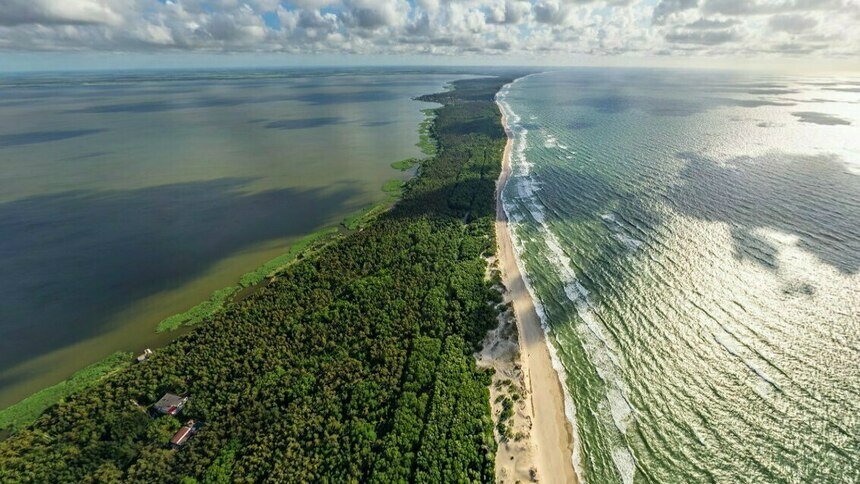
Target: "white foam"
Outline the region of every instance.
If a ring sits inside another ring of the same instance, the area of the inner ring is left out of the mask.
[[[624,484],[630,484],[634,482],[635,470],[635,460],[629,448],[625,447],[617,447],[612,450],[612,459],[619,472],[621,479]]]
[[[497,101],[508,121],[508,127],[513,137],[513,154],[511,162],[511,181],[515,181],[516,193],[514,201],[502,196],[502,207],[511,223],[509,228],[514,248],[516,262],[535,307],[548,341],[554,336],[550,334],[545,309],[535,291],[523,262],[524,241],[520,239],[517,228],[526,220],[526,215],[513,205],[517,201],[537,224],[535,227],[549,250],[548,262],[561,280],[566,297],[573,303],[582,322],[576,328],[588,356],[607,388],[606,400],[608,408],[607,413],[620,433],[625,434],[629,425],[634,419],[635,411],[626,396],[627,388],[620,374],[621,362],[612,339],[594,315],[594,307],[589,299],[589,293],[577,278],[572,262],[564,251],[558,238],[548,227],[543,207],[537,196],[541,185],[531,177],[532,164],[525,155],[529,131],[518,124],[520,118],[513,111],[502,95]],[[581,456],[576,419],[576,411],[566,385],[563,384],[566,416],[574,428],[574,453],[572,457],[575,469],[581,478]],[[622,447],[613,450],[613,460],[624,483],[631,482],[635,471],[635,461],[629,448]],[[562,382],[568,381],[566,371],[558,356],[555,345],[548,342],[548,347],[553,366]],[[557,143],[553,135],[546,135],[545,146]]]
[[[734,336],[721,327],[714,331],[713,335],[716,342],[722,346],[726,351],[740,360],[758,379],[754,388],[760,396],[768,396],[770,393],[770,388],[780,388],[771,376],[764,370],[760,367],[743,344]],[[766,391],[765,387],[770,387]]]
[[[532,283],[526,271],[521,258],[522,242],[516,235],[515,225],[523,222],[523,216],[517,213],[508,203],[507,199],[502,195],[502,208],[511,223],[509,229],[515,254],[515,260],[539,318],[545,335],[547,339],[547,346],[553,367],[560,380],[564,398],[565,415],[573,429],[573,452],[571,456],[572,464],[580,482],[585,483],[585,479],[582,464],[582,455],[575,407],[566,385],[567,373],[559,358],[554,344],[549,343],[550,336],[546,321],[546,316],[543,306],[534,291]],[[514,169],[514,161],[518,161],[517,168],[527,175],[531,167],[525,156],[527,141],[528,130],[520,126],[518,130],[514,130],[514,123],[518,123],[520,119],[503,99],[509,91],[511,85],[537,74],[532,74],[518,79],[507,85],[503,96],[497,95],[497,103],[505,115],[509,129],[513,135],[514,150],[511,162],[512,173]]]
[[[624,233],[624,228],[612,212],[600,215],[601,219],[605,222],[609,230],[613,232],[612,236],[621,243],[629,250],[634,251],[639,249],[644,243],[640,240],[634,238]]]
[[[626,434],[628,425],[632,420],[632,408],[626,399],[617,388],[613,388],[608,391],[610,411],[616,426],[622,434]]]
[[[627,247],[631,251],[639,249],[643,244],[643,242],[637,239],[631,237],[625,234],[619,233],[614,233],[613,237]]]

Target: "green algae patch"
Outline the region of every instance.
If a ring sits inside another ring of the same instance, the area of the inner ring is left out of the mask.
[[[382,202],[363,209],[346,217],[342,223],[343,227],[351,231],[361,230],[375,220],[381,215],[391,208],[392,204],[391,202]]]
[[[425,116],[425,118],[420,124],[418,129],[419,141],[416,145],[426,156],[431,157],[437,153],[437,142],[432,132],[433,127],[433,123],[436,117],[436,108],[428,108],[421,111]]]
[[[243,288],[255,285],[261,282],[265,279],[273,276],[280,270],[291,263],[302,254],[310,250],[317,250],[323,246],[338,233],[338,229],[334,227],[318,231],[304,237],[290,246],[289,250],[285,253],[269,261],[254,271],[247,273],[240,278],[240,284]]]
[[[241,287],[237,285],[220,289],[213,292],[209,299],[201,302],[184,312],[166,318],[159,323],[156,328],[156,332],[172,331],[181,327],[194,325],[213,315],[225,305],[235,293],[239,291]]]
[[[402,180],[392,179],[385,182],[382,188],[382,191],[387,194],[391,197],[398,197],[402,194],[404,183]]]
[[[10,430],[22,428],[34,422],[46,409],[70,396],[91,386],[111,374],[130,365],[132,361],[132,354],[127,352],[118,352],[80,370],[62,382],[45,388],[10,406],[0,412],[0,430]]]
[[[409,158],[392,163],[391,162],[391,167],[397,170],[403,171],[407,171],[420,161],[415,158]]]

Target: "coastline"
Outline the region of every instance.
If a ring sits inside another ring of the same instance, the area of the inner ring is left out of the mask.
[[[417,85],[394,83],[384,89],[400,93],[354,116],[371,121],[352,128],[325,116],[313,102],[290,108],[290,116],[298,119],[329,119],[333,122],[310,129],[270,129],[262,126],[262,118],[280,119],[277,106],[270,115],[248,114],[253,123],[216,115],[224,127],[239,126],[255,132],[264,148],[240,143],[229,148],[240,155],[225,155],[212,165],[174,149],[163,152],[172,160],[161,169],[143,171],[133,180],[105,153],[97,153],[109,174],[98,175],[102,170],[84,170],[80,181],[93,190],[93,196],[74,198],[82,203],[40,209],[52,231],[63,231],[67,221],[73,236],[86,237],[73,254],[60,243],[57,250],[26,243],[28,256],[9,259],[28,277],[51,282],[34,288],[44,288],[51,303],[41,309],[38,299],[41,289],[24,291],[28,298],[15,298],[3,320],[14,326],[23,323],[14,334],[23,344],[9,346],[0,369],[0,412],[71,377],[73,373],[110,356],[113,351],[139,351],[165,346],[180,335],[164,329],[196,322],[231,300],[243,297],[259,278],[255,274],[318,231],[363,223],[384,211],[391,195],[379,190],[391,178],[407,181],[415,171],[392,169],[387,162],[426,157],[429,104],[411,100],[415,96],[444,90],[448,83],[465,76],[454,72],[400,73],[394,69],[373,72],[381,80],[411,75]],[[152,216],[136,217],[134,223],[111,224],[105,216],[86,219],[97,228],[81,232],[71,217],[86,217],[99,213],[96,207],[130,213],[139,210]],[[170,76],[142,72],[127,79],[131,83],[143,82],[172,96]],[[188,141],[205,140],[210,132],[195,123],[186,123],[191,138],[169,137],[190,152],[199,154]],[[188,69],[191,75],[206,85],[233,89],[234,83],[212,72]],[[165,190],[179,197],[196,197],[195,202],[169,206],[170,215],[149,208],[162,206]],[[43,162],[71,166],[57,157],[80,155],[76,150],[87,151],[86,144],[47,154]],[[327,130],[368,133],[331,146]],[[87,261],[63,267],[64,279],[53,276],[47,263],[57,251],[59,263]],[[42,188],[22,182],[15,198],[40,197]],[[298,74],[279,72],[261,81],[261,89],[279,89],[277,80]],[[89,82],[91,75],[69,74],[70,82],[81,82],[96,93],[105,86]],[[308,200],[308,211],[294,210],[295,203],[272,203],[268,197]],[[135,163],[163,163],[160,157],[143,149]],[[351,68],[337,71],[357,83],[378,82],[355,74]],[[121,151],[130,137],[113,136],[104,142]],[[270,153],[290,153],[273,171],[269,169]],[[247,182],[253,185],[241,189],[205,190],[207,182],[226,187]],[[306,140],[312,148],[284,151],[295,139]],[[112,193],[131,204],[121,210],[109,202]],[[222,228],[218,220],[238,211],[244,214]],[[335,184],[343,176],[363,182],[359,184]],[[13,276],[8,281],[11,288],[26,287]],[[19,153],[23,162],[31,154],[30,145]],[[313,89],[342,89],[322,83]],[[346,141],[356,150],[355,156],[348,156]],[[128,257],[153,261],[142,266]],[[163,216],[182,222],[164,225]],[[99,125],[98,117],[109,113],[94,113],[92,121]],[[238,224],[248,224],[248,230],[231,229]],[[22,87],[35,78],[22,76]],[[145,240],[167,237],[154,245]],[[206,217],[190,215],[197,209]],[[147,113],[152,116],[169,116],[165,113]],[[215,237],[202,236],[209,229]],[[325,170],[329,162],[337,170]],[[81,278],[71,274],[82,270]],[[302,177],[292,177],[292,169]]]
[[[155,320],[147,334],[151,340],[115,348],[115,352],[70,368],[68,361],[73,353],[93,354],[103,342],[97,337],[77,343],[6,370],[4,376],[11,379],[36,370],[42,365],[54,368],[50,375],[53,379],[45,383],[27,385],[18,398],[0,404],[0,441],[5,440],[14,429],[31,424],[46,408],[100,381],[103,375],[94,373],[91,369],[112,366],[111,371],[103,370],[104,375],[130,365],[133,356],[148,348],[156,349],[166,346],[190,329],[228,306],[247,297],[271,280],[276,272],[347,234],[362,229],[392,207],[402,196],[403,185],[417,176],[417,167],[424,160],[434,155],[436,148],[430,137],[430,126],[435,116],[433,108],[420,109],[424,117],[417,129],[418,141],[414,144],[422,154],[390,163],[391,169],[400,173],[389,179],[379,188],[384,198],[345,215],[341,221],[326,225],[299,237],[277,250],[277,255],[239,274],[233,284],[206,291],[204,296],[191,306]],[[164,305],[151,299],[163,295],[158,294],[138,303],[141,306]],[[120,319],[134,319],[126,313],[143,311],[136,306],[125,310]],[[104,334],[115,334],[127,329],[121,327]],[[127,354],[126,361],[119,361],[116,354]],[[89,379],[80,378],[80,374],[86,374]]]
[[[496,185],[496,215],[495,230],[498,248],[497,252],[503,283],[506,288],[505,299],[511,302],[515,313],[519,337],[521,370],[524,378],[526,406],[532,423],[529,440],[538,479],[544,482],[579,483],[579,478],[573,466],[574,442],[573,428],[565,413],[565,396],[559,376],[554,367],[543,328],[532,299],[518,266],[505,210],[503,205],[502,194],[511,174],[511,155],[513,139],[504,108],[497,100],[503,126],[507,136],[500,175]]]
[[[395,209],[330,247],[300,261],[237,308],[181,337],[176,343],[156,350],[144,363],[131,365],[123,374],[49,409],[36,426],[26,428],[0,443],[0,465],[13,478],[46,481],[91,479],[105,469],[123,480],[175,480],[180,476],[198,479],[214,473],[236,480],[279,480],[463,481],[494,482],[493,428],[487,398],[490,373],[475,368],[473,351],[496,322],[501,297],[487,286],[483,262],[492,245],[495,184],[504,139],[492,97],[511,77],[463,80],[455,92],[427,95],[425,99],[441,101],[435,128],[441,153],[427,160]],[[151,407],[162,391],[187,397],[191,403],[181,418],[145,418],[140,410]],[[206,422],[192,444],[172,453],[154,446],[161,440],[166,447],[172,433],[185,417]],[[230,410],[248,394],[254,388],[253,405],[268,412]],[[456,197],[439,188],[461,183]],[[233,465],[236,445],[242,446],[241,465]],[[94,424],[106,427],[110,432],[88,432]],[[448,291],[454,279],[463,290]],[[324,442],[317,438],[323,430],[330,436]],[[455,121],[469,117],[474,121],[465,125]],[[477,149],[488,156],[469,156]],[[464,315],[463,308],[482,309]],[[251,435],[241,428],[256,428]],[[425,311],[403,311],[420,307]]]

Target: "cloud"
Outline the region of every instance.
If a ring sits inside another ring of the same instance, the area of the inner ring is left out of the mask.
[[[654,10],[652,18],[652,23],[659,25],[663,25],[669,17],[676,13],[695,8],[698,4],[698,0],[661,0],[657,5]]]
[[[409,8],[407,3],[394,0],[354,0],[348,3],[347,8],[343,13],[341,17],[345,25],[349,27],[357,27],[361,29],[366,29],[373,30],[388,26],[395,26],[403,23],[406,21],[404,14]]]
[[[531,4],[527,1],[504,1],[491,4],[487,7],[487,22],[493,24],[516,24],[522,22],[530,12],[531,8]]]
[[[717,45],[740,40],[740,35],[736,32],[732,30],[722,30],[712,31],[679,31],[670,33],[666,35],[666,40],[670,42],[683,44],[712,45]]]
[[[738,20],[731,19],[721,20],[716,20],[701,18],[693,22],[686,24],[684,27],[688,29],[701,29],[705,30],[716,29],[724,29],[740,24]]]
[[[111,0],[0,0],[0,25],[12,25],[31,24],[54,25],[109,24],[117,24],[122,19],[112,4]]]
[[[793,33],[799,33],[813,28],[818,25],[818,21],[814,18],[805,15],[789,14],[777,15],[770,18],[768,24],[772,30]]]
[[[569,11],[566,3],[560,3],[556,0],[539,0],[534,6],[534,17],[537,22],[552,25],[559,25],[565,22],[568,17]]]
[[[851,59],[860,56],[860,0],[569,0],[49,0],[0,0],[0,52],[58,51],[145,52],[180,51],[291,53],[401,54],[454,55],[471,54],[534,56],[646,56],[731,55],[776,57],[812,55],[821,58]]]
[[[821,11],[845,9],[851,8],[852,4],[850,0],[789,0],[773,1],[751,0],[706,0],[702,10],[706,13],[716,13],[726,15],[761,15],[802,11]]]

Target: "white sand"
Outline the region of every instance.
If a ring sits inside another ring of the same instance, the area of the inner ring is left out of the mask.
[[[478,366],[495,369],[490,395],[494,426],[494,434],[498,447],[496,458],[496,482],[501,483],[530,482],[537,471],[534,461],[534,451],[531,436],[532,424],[532,406],[525,389],[525,380],[520,359],[518,333],[515,318],[511,309],[507,309],[499,318],[498,327],[487,334],[481,352],[476,355]],[[514,414],[504,422],[510,429],[507,437],[500,434],[497,426],[503,409],[502,398],[508,397],[513,404]],[[491,272],[496,272],[496,264],[491,260]]]
[[[496,235],[498,246],[498,261],[506,291],[505,300],[512,302],[518,329],[519,350],[508,364],[512,368],[497,368],[497,379],[521,380],[523,398],[515,407],[517,411],[513,420],[515,429],[528,429],[528,435],[518,442],[512,440],[500,443],[497,458],[497,482],[529,481],[531,466],[536,469],[537,481],[549,483],[578,483],[578,478],[572,464],[573,444],[572,428],[565,415],[563,390],[556,371],[553,367],[544,332],[532,300],[517,266],[506,216],[502,204],[501,193],[511,174],[510,160],[513,138],[503,111],[502,119],[508,138],[503,157],[503,165],[496,189]],[[494,345],[493,339],[498,340],[504,331],[500,323],[500,328],[488,336],[489,347]],[[491,403],[499,392],[495,384],[491,390]],[[505,354],[498,346],[504,343],[497,340],[495,354]],[[493,403],[494,413],[498,412],[498,404]],[[486,346],[482,355],[489,350]],[[494,352],[490,351],[484,359]]]

